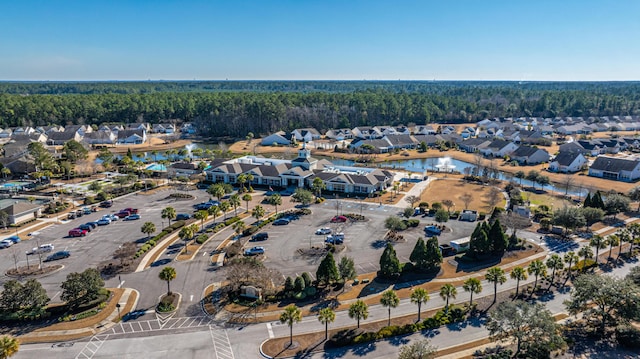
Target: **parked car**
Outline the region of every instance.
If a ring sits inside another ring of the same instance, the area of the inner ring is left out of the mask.
[[[325,243],[332,244],[343,244],[344,240],[344,238],[338,237],[332,235],[328,235],[325,240]]]
[[[33,248],[29,251],[26,252],[27,255],[31,255],[35,254],[52,252],[54,248],[55,247],[51,244],[44,244],[37,247]]]
[[[327,227],[323,227],[318,229],[317,229],[315,233],[317,235],[324,235],[331,234],[332,230],[331,228]]]
[[[67,219],[73,220],[71,219],[76,219],[76,217],[77,217],[75,212],[71,212],[67,215]]]
[[[130,208],[126,208],[122,210],[122,212],[126,212],[125,211],[130,213],[131,214],[136,214],[138,213],[138,209],[129,207]]]
[[[255,246],[257,247],[248,248],[250,249],[245,250],[244,255],[247,256],[251,256],[255,255],[264,254],[265,252],[264,247],[260,246]]]
[[[187,220],[191,218],[192,217],[188,214],[184,213],[179,213],[181,214],[177,214],[175,219],[178,220]]]
[[[125,210],[121,211],[115,214],[115,216],[116,216],[120,218],[124,218],[130,215],[132,213],[128,211],[123,211]]]
[[[440,229],[435,226],[431,225],[433,226],[426,226],[424,229],[426,235],[436,236],[441,234],[442,232]]]
[[[9,247],[13,245],[14,243],[13,241],[5,239],[5,240],[0,241],[0,249],[8,248]]]
[[[70,252],[68,251],[59,251],[57,252],[52,254],[47,257],[44,261],[46,262],[63,259],[70,257]]]
[[[135,220],[137,220],[141,219],[141,216],[138,214],[131,214],[123,219],[126,221]]]
[[[91,232],[93,228],[93,227],[87,224],[83,224],[77,227],[77,228],[87,231],[87,232]]]
[[[74,228],[68,232],[68,235],[71,237],[79,237],[86,236],[88,232],[86,229],[78,228]]]
[[[109,219],[103,218],[99,220],[98,219],[97,223],[99,226],[108,225],[112,222]]]
[[[85,213],[81,210],[77,210],[76,213],[76,217],[78,217],[78,218],[83,216],[84,214]]]
[[[332,223],[342,223],[347,222],[348,218],[344,216],[340,215],[338,216],[334,216],[331,220]]]
[[[290,222],[290,220],[285,218],[281,218],[276,220],[273,222],[273,225],[288,225]]]
[[[108,214],[106,215],[105,215],[101,218],[108,219],[112,222],[115,221],[116,221],[120,218],[114,214]]]
[[[17,243],[21,242],[21,240],[18,235],[14,235],[12,236],[11,236],[5,239],[5,240],[9,240],[13,242],[14,244]]]
[[[113,203],[113,201],[109,200],[105,201],[104,201],[100,203],[100,207],[107,208],[108,208],[112,207]]]
[[[97,226],[97,222],[87,222],[86,225],[93,227],[91,228],[96,228]]]
[[[269,237],[268,233],[264,232],[263,232],[255,234],[251,237],[251,241],[260,241],[267,240]]]
[[[90,212],[92,212],[90,207],[83,207],[83,214],[88,215],[92,213]]]

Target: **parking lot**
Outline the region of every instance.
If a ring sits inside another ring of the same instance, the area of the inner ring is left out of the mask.
[[[279,226],[269,225],[262,230],[270,235],[268,240],[259,242],[249,242],[244,248],[260,245],[265,248],[264,263],[269,267],[277,269],[285,276],[296,276],[308,271],[313,277],[322,258],[321,254],[314,256],[301,253],[312,247],[323,247],[325,236],[314,234],[319,227],[330,227],[334,233],[343,231],[345,235],[344,245],[345,250],[336,255],[337,258],[348,256],[354,259],[358,273],[376,272],[379,268],[379,259],[386,245],[384,238],[386,231],[384,221],[388,216],[400,214],[401,208],[368,204],[356,202],[341,201],[337,211],[335,201],[327,201],[322,204],[309,206],[313,213],[292,221],[287,225]],[[393,243],[400,262],[408,262],[410,254],[418,237],[425,237],[423,229],[426,225],[435,223],[433,217],[418,217],[412,217],[421,221],[418,227],[401,232],[405,240]],[[441,244],[447,243],[451,240],[469,236],[475,227],[475,222],[450,221],[445,224],[448,228],[438,237]],[[362,214],[367,218],[365,222],[330,223],[330,219],[337,214],[351,213]]]
[[[61,250],[70,251],[71,256],[51,263],[56,264],[61,264],[65,267],[58,272],[38,279],[43,285],[54,302],[59,301],[60,285],[69,273],[82,271],[88,268],[95,268],[100,263],[111,258],[114,251],[123,243],[135,241],[147,237],[140,230],[143,223],[149,221],[154,223],[156,227],[156,233],[161,231],[163,226],[167,226],[169,221],[161,219],[161,212],[163,208],[170,206],[175,208],[177,213],[193,213],[193,204],[208,200],[209,196],[204,190],[190,191],[196,198],[192,200],[176,200],[167,198],[171,190],[161,190],[155,193],[147,195],[130,195],[123,198],[114,200],[113,207],[100,210],[73,220],[65,220],[33,233],[29,240],[22,241],[7,249],[0,250],[0,285],[11,278],[3,276],[7,270],[14,267],[13,252],[19,253],[18,258],[18,266],[27,266],[27,259],[30,265],[36,264],[38,260],[38,255],[25,256],[25,252],[39,245],[51,243],[55,247],[52,252],[43,254],[43,260],[48,255]],[[68,237],[69,230],[87,222],[99,220],[104,214],[114,214],[126,207],[138,208],[142,219],[129,221],[118,220],[108,225],[96,227],[84,237]]]

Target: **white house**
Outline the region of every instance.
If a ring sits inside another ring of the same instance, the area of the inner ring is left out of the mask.
[[[328,131],[325,133],[325,137],[333,140],[340,141],[353,138],[353,134],[351,129],[347,128],[342,128],[344,129],[332,129]]]
[[[262,146],[285,145],[290,145],[291,143],[291,135],[286,133],[283,131],[279,131],[261,139],[261,144]]]
[[[142,129],[138,129],[132,130],[129,129],[127,130],[118,131],[117,136],[118,136],[117,141],[118,144],[142,144],[147,141],[146,130]]]
[[[570,173],[574,173],[580,171],[588,162],[588,161],[581,152],[561,152],[549,163],[548,170],[554,172]]]
[[[591,176],[628,182],[636,180],[640,178],[640,161],[631,159],[619,158],[604,156],[598,156],[589,169],[589,175]]]
[[[42,207],[40,204],[36,204],[22,201],[18,201],[1,210],[8,214],[8,223],[13,224],[17,224],[21,223],[37,218],[41,215],[41,211]]]
[[[352,131],[354,138],[367,139],[372,139],[381,138],[382,136],[383,135],[374,128],[366,126],[362,126],[360,127],[355,127]]]
[[[482,154],[486,156],[501,157],[510,154],[516,150],[518,146],[512,142],[501,140],[494,140],[486,147],[479,149]]]
[[[117,139],[117,135],[110,130],[100,130],[93,132],[85,134],[82,140],[86,143],[90,145],[112,145],[116,143]]]
[[[516,161],[522,165],[533,165],[547,162],[550,158],[549,154],[546,150],[538,148],[527,146],[519,146],[515,151],[511,153],[510,158]]]
[[[291,132],[291,136],[297,140],[295,141],[304,142],[310,142],[314,140],[317,140],[321,138],[321,135],[316,129],[312,128],[303,128],[299,129],[296,129]]]

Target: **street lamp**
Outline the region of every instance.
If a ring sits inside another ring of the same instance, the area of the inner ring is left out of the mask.
[[[120,311],[121,305],[118,303],[117,302],[116,307],[118,312],[118,316],[119,320],[121,317],[121,315]]]

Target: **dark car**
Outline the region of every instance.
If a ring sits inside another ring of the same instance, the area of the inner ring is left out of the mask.
[[[5,239],[14,242],[12,243],[17,243],[21,242],[21,239],[16,235],[14,235]]]
[[[442,230],[441,230],[435,226],[426,226],[424,229],[426,235],[437,236],[441,234],[442,232]]]
[[[290,222],[290,220],[285,218],[281,218],[276,220],[273,222],[273,225],[288,225]]]
[[[113,203],[111,200],[106,200],[108,201],[104,201],[100,203],[100,207],[107,208],[108,208],[112,207]]]
[[[92,228],[96,228],[98,226],[97,222],[87,222],[86,225],[88,225],[92,227]]]
[[[77,227],[80,229],[88,231],[86,232],[91,232],[93,228],[91,225],[85,224],[83,224]]]
[[[254,241],[260,241],[267,240],[269,237],[268,233],[264,232],[260,232],[262,233],[258,233],[252,236],[251,240]]]
[[[177,214],[176,219],[177,220],[187,220],[191,218],[192,217],[188,214],[184,213],[179,213],[181,214]]]
[[[134,310],[136,311],[132,311],[126,314],[122,317],[122,321],[125,321],[134,320],[144,315],[147,312],[144,310]]]
[[[58,260],[70,257],[70,252],[68,251],[61,251],[57,252],[48,256],[44,261],[47,262],[51,261]]]

